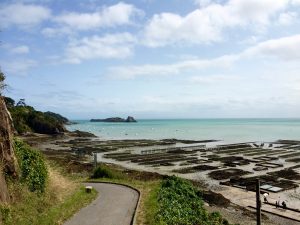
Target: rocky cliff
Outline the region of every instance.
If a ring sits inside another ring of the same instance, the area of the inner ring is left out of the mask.
[[[18,177],[18,167],[17,160],[14,153],[13,140],[13,125],[11,116],[6,107],[3,97],[0,96],[0,202],[9,202],[10,198],[7,187],[7,184],[5,179],[5,175],[10,176],[15,178]]]

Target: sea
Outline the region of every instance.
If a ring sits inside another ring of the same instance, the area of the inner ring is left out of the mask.
[[[87,120],[75,120],[76,124],[68,125],[67,129],[71,131],[78,130],[90,132],[101,138],[106,140],[135,139],[169,139],[173,138],[177,139],[194,140],[217,140],[226,143],[249,142],[271,142],[281,139],[296,140],[300,140],[300,119],[267,119],[262,119],[142,119],[135,123],[120,123],[98,122],[91,122]]]

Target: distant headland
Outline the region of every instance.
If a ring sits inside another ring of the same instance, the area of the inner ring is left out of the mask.
[[[118,117],[114,117],[103,119],[91,119],[90,122],[137,122],[132,116],[128,116],[127,119],[122,118]]]

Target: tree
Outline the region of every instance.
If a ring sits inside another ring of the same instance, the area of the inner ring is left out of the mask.
[[[15,102],[12,98],[8,97],[4,97],[4,100],[7,108],[9,108],[9,109],[14,107],[15,106]]]
[[[26,107],[27,106],[25,102],[25,98],[24,100],[23,98],[19,100],[16,106],[22,106]]]
[[[4,84],[5,77],[4,73],[0,70],[0,95],[1,97],[2,93],[3,90],[6,86],[5,82]]]

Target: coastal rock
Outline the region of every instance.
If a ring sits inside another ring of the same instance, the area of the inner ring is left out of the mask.
[[[128,115],[127,119],[122,118],[118,117],[114,117],[103,119],[91,119],[90,122],[137,122],[133,117],[129,116]]]
[[[19,172],[17,160],[14,152],[13,141],[13,132],[14,134],[12,119],[6,107],[3,97],[0,97],[0,169],[1,167],[0,174],[0,202],[9,202],[10,200],[4,173],[12,177],[17,177]]]
[[[70,136],[79,137],[97,137],[97,136],[89,132],[82,131],[78,130],[74,130],[76,131],[70,132],[69,133]]]
[[[137,122],[132,116],[128,116],[126,120],[126,122]]]

